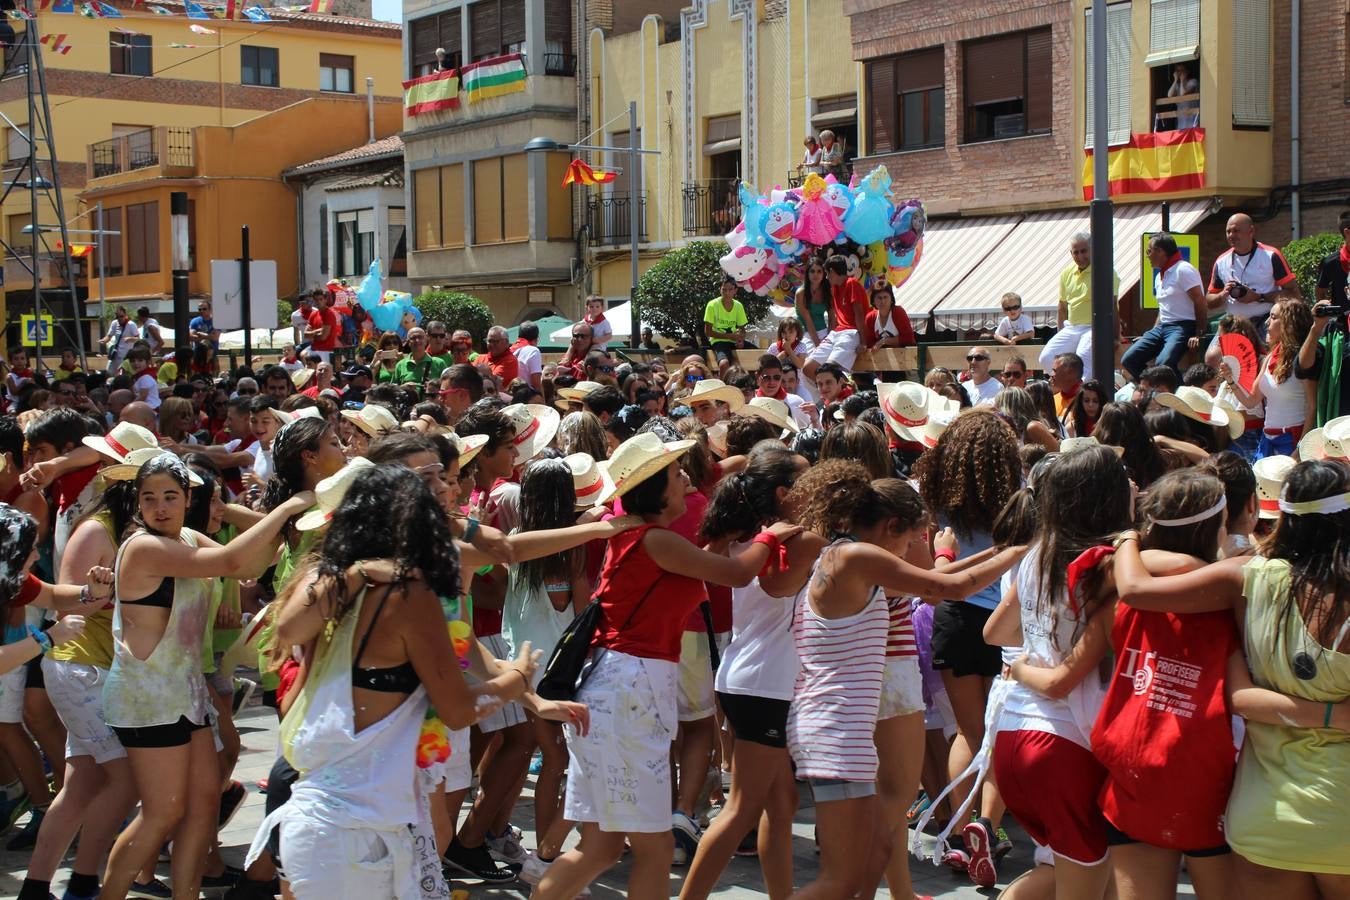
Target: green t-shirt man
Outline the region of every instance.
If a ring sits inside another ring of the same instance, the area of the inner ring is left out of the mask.
[[[709,301],[705,308],[704,321],[710,326],[713,333],[710,337],[713,342],[731,342],[736,340],[736,332],[749,324],[742,302],[732,299],[730,309],[726,308],[723,298],[719,297]]]
[[[446,366],[441,358],[425,353],[420,361],[414,360],[411,355],[401,358],[395,366],[393,380],[395,384],[415,383],[420,387],[430,380],[437,381]]]

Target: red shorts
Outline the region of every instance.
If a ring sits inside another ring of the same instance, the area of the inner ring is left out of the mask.
[[[1096,800],[1107,773],[1090,751],[1071,741],[1045,732],[1024,730],[999,732],[993,751],[994,776],[1000,793],[1009,810],[1035,842],[1048,846],[1056,855],[1083,865],[1096,865],[1105,859],[1107,852],[1107,825]]]

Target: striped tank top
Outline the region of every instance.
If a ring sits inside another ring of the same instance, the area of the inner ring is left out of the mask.
[[[823,550],[806,590],[800,595],[798,615],[793,625],[793,638],[801,661],[788,723],[788,746],[800,777],[827,778],[866,782],[875,781],[878,765],[874,734],[879,711],[889,622],[888,607],[881,590],[876,587],[862,611],[843,618],[827,619],[817,614],[809,604],[820,563],[840,541],[836,541]]]
[[[918,651],[912,619],[912,598],[902,597],[900,598],[887,598],[889,624],[885,654],[887,658],[917,657]]]

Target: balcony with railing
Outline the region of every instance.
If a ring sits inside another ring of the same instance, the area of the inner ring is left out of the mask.
[[[576,56],[570,52],[546,52],[543,57],[544,75],[571,77],[576,74]]]
[[[631,219],[633,196],[628,192],[592,195],[588,201],[588,216],[590,244],[597,247],[629,245],[631,241]],[[638,242],[647,241],[646,209],[647,199],[645,192],[639,192],[637,196],[639,231]]]
[[[739,195],[739,178],[716,178],[696,183],[684,183],[683,188],[683,230],[686,235],[723,235],[731,231],[741,219],[741,205]]]
[[[88,149],[87,170],[89,179],[105,178],[140,171],[145,177],[165,177],[190,174],[195,170],[192,129],[184,128],[156,127],[128,133],[90,145]]]

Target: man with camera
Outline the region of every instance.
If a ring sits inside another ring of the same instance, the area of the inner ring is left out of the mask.
[[[1324,258],[1319,269],[1313,325],[1300,350],[1298,364],[1300,368],[1308,370],[1323,383],[1319,388],[1318,403],[1318,424],[1350,412],[1350,340],[1346,337],[1350,329],[1350,289],[1347,285],[1350,280],[1350,210],[1340,213],[1338,225],[1343,239],[1342,246]]]
[[[1255,226],[1250,216],[1244,213],[1236,213],[1227,220],[1226,235],[1230,248],[1217,258],[1213,267],[1206,297],[1209,310],[1246,316],[1265,339],[1265,320],[1285,287],[1294,283],[1296,278],[1279,249],[1256,241]]]

